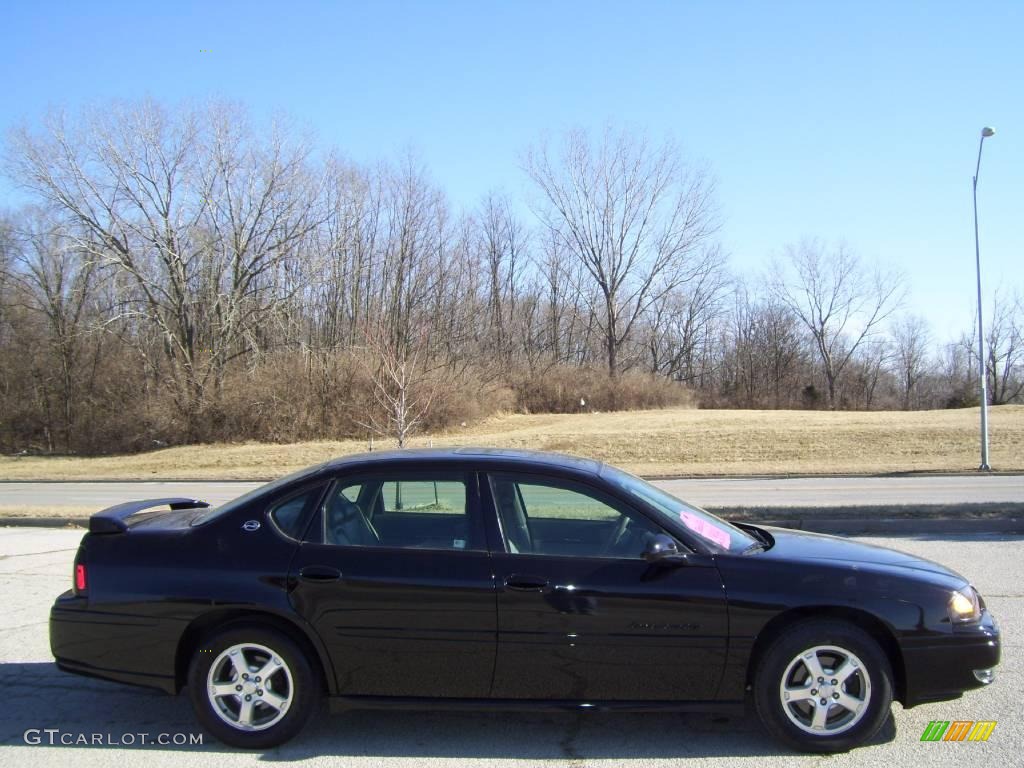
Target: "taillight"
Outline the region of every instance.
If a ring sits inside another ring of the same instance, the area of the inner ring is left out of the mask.
[[[83,564],[76,564],[74,577],[75,591],[80,594],[85,592],[87,588],[87,577],[86,566]]]

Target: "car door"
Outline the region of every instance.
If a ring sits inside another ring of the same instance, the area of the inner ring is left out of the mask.
[[[463,471],[396,471],[344,475],[334,481],[311,524],[290,568],[291,598],[296,610],[318,631],[331,657],[341,695],[483,697],[489,694],[496,651],[496,614],[494,582],[481,523],[476,477]]]
[[[499,698],[628,701],[656,700],[693,701],[714,699],[725,662],[728,628],[724,587],[711,557],[695,555],[687,565],[652,565],[640,557],[654,535],[666,533],[647,517],[604,490],[586,483],[545,476],[491,472],[481,486],[499,527],[504,550],[493,555],[498,593],[498,651],[492,695]]]

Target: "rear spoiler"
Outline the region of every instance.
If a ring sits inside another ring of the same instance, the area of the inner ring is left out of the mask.
[[[201,500],[179,497],[155,499],[128,502],[109,507],[91,516],[89,520],[89,532],[94,533],[119,533],[128,531],[127,518],[142,511],[156,507],[169,506],[172,511],[200,508],[208,508],[211,504]]]

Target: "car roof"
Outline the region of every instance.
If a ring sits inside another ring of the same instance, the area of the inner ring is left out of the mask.
[[[520,469],[534,469],[554,468],[598,475],[603,464],[595,460],[560,453],[529,450],[487,447],[463,446],[450,448],[405,449],[369,452],[344,456],[333,459],[322,465],[322,469],[341,469],[356,465],[423,463],[439,464],[449,463],[496,467],[501,466],[510,466]]]

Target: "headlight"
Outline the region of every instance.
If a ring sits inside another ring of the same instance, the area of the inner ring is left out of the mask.
[[[963,623],[977,621],[981,615],[980,599],[977,592],[972,587],[968,587],[963,590],[954,592],[948,604],[948,610],[950,618],[953,623]]]

